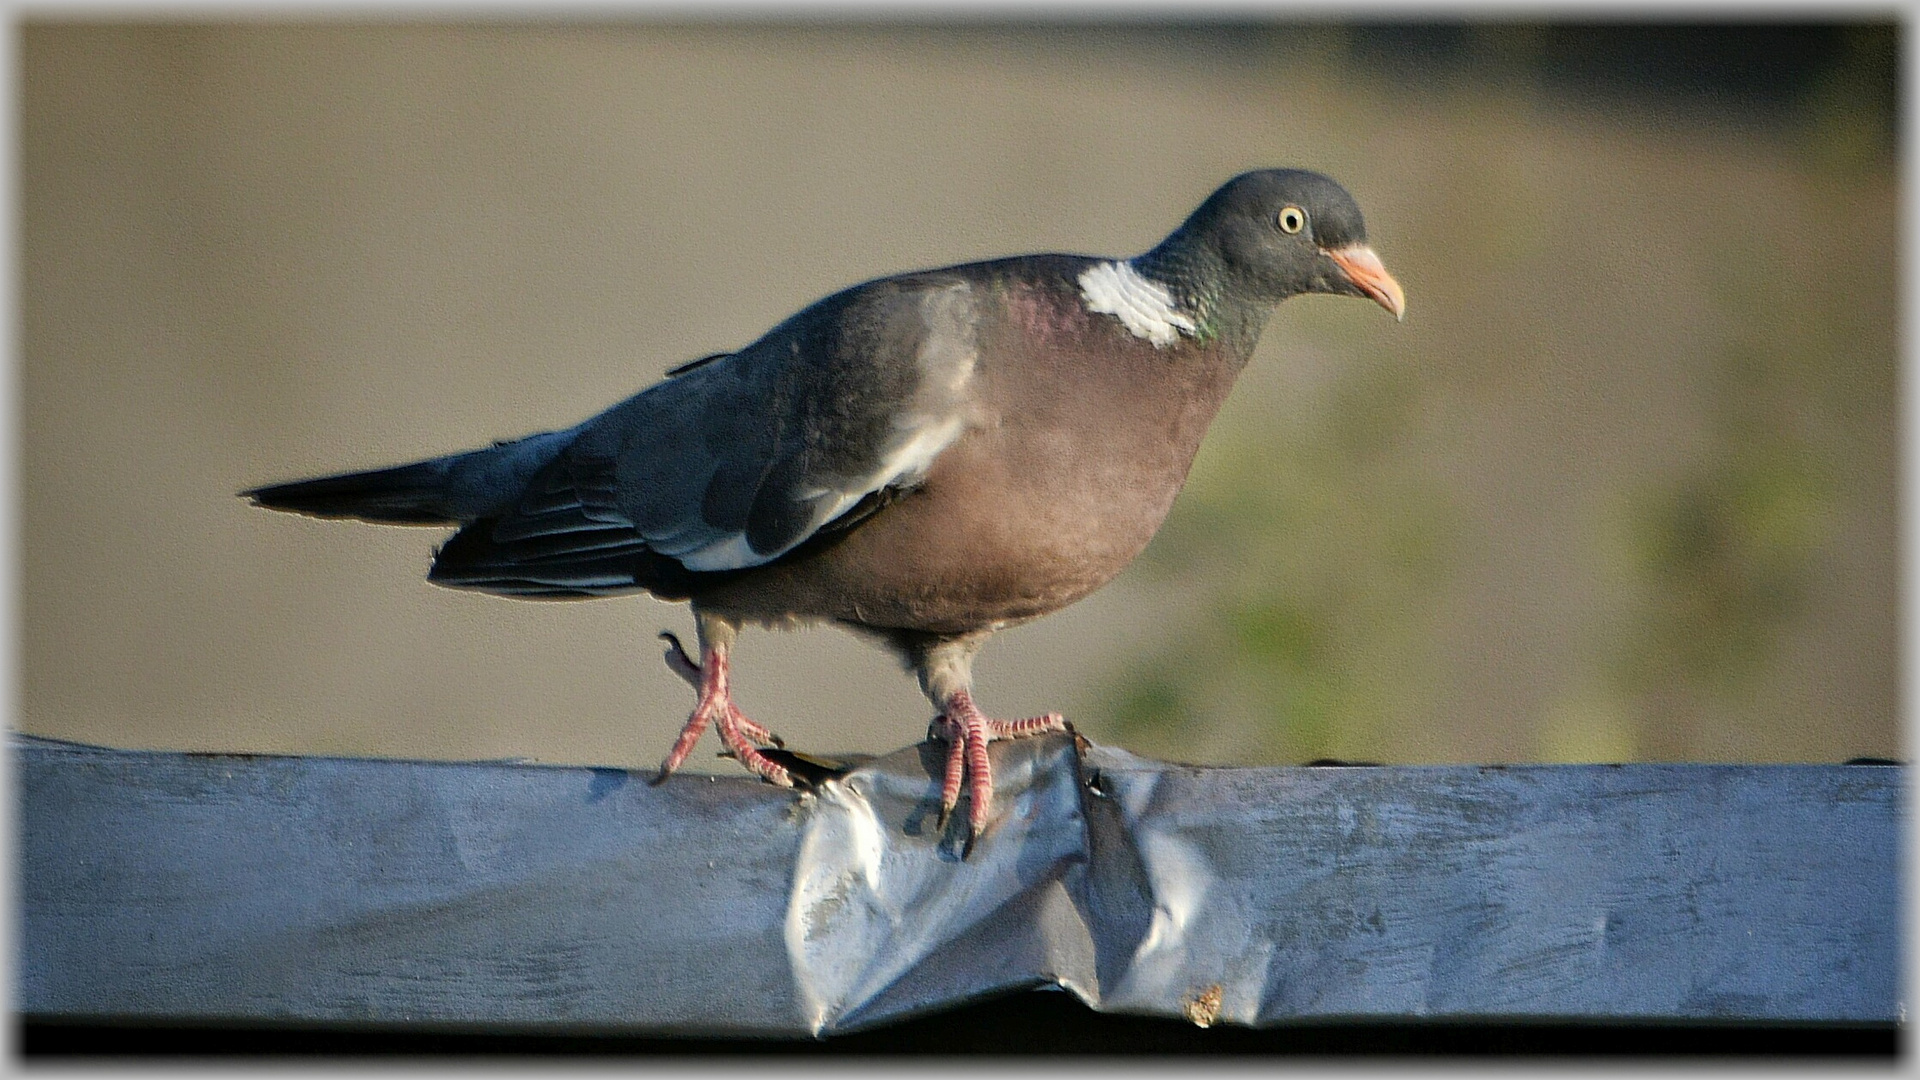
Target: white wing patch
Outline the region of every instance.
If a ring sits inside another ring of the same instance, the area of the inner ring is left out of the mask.
[[[1179,309],[1166,287],[1138,273],[1128,262],[1101,262],[1083,272],[1078,278],[1084,302],[1090,311],[1117,316],[1133,336],[1147,339],[1157,348],[1172,344],[1183,333],[1189,336],[1197,335],[1197,323]]]
[[[674,556],[688,569],[699,571],[716,571],[743,568],[767,561],[773,556],[763,556],[753,550],[743,532],[735,532],[685,554]]]
[[[871,473],[798,493],[802,500],[817,500],[812,516],[813,526],[785,548],[765,553],[755,551],[741,532],[726,534],[679,555],[655,544],[655,549],[673,555],[691,571],[733,570],[769,562],[812,536],[819,528],[839,517],[870,493],[891,485],[910,485],[924,478],[938,456],[964,432],[970,418],[970,383],[976,366],[971,289],[963,283],[931,292],[922,299],[922,313],[929,331],[914,359],[920,371],[919,389],[892,420],[893,435]]]
[[[937,456],[958,437],[965,425],[960,417],[951,417],[911,433],[906,441],[892,450],[874,473],[840,489],[818,489],[805,493],[807,497],[823,497],[812,516],[817,524],[786,548],[762,554],[752,548],[743,532],[731,533],[677,557],[688,570],[713,571],[743,568],[771,561],[810,537],[818,527],[837,518],[867,494],[895,483],[911,484],[923,478]]]

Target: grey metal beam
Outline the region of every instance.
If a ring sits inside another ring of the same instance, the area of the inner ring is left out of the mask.
[[[625,770],[526,765],[147,753],[17,739],[21,924],[16,1009],[30,1017],[71,1021],[248,1022],[407,1025],[544,1032],[801,1036],[863,1028],[1015,987],[1060,985],[1101,1011],[1265,1025],[1344,1019],[1774,1021],[1889,1022],[1902,1018],[1896,872],[1902,785],[1899,767],[1686,765],[1221,769],[1171,765],[1061,738],[995,745],[995,824],[967,862],[934,823],[936,751],[916,746],[870,763],[802,798],[745,779],[681,776],[657,788]]]

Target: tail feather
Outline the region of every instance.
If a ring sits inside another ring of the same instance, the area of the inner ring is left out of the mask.
[[[490,447],[391,467],[263,486],[239,493],[259,506],[331,519],[351,518],[380,523],[415,525],[458,525],[506,512],[521,499],[529,482],[576,436],[571,428],[498,443]]]
[[[240,493],[255,505],[322,518],[339,519],[351,518],[380,523],[418,525],[459,525],[459,519],[448,504],[448,479],[455,456],[370,471],[349,473],[254,488]]]

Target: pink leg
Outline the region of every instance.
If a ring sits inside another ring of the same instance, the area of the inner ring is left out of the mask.
[[[787,769],[762,755],[755,743],[783,744],[762,726],[745,717],[730,699],[728,652],[723,648],[704,648],[701,663],[695,665],[672,634],[661,635],[671,643],[665,658],[670,669],[696,687],[700,696],[693,711],[661,767],[654,784],[661,782],[684,762],[710,722],[714,724],[728,753],[753,773],[778,786],[789,787],[794,785]]]
[[[697,691],[702,691],[701,666],[693,662],[687,654],[677,636],[671,632],[663,631],[659,636],[670,644],[664,656],[668,667]],[[733,720],[743,734],[753,741],[785,749],[784,741],[763,726],[745,716],[729,701],[728,706]],[[701,726],[704,731],[704,721]]]
[[[1062,716],[1056,713],[1018,721],[999,721],[984,716],[975,705],[967,689],[953,692],[945,701],[944,712],[936,721],[940,736],[951,743],[942,791],[939,821],[943,825],[957,805],[963,776],[969,779],[969,834],[961,856],[969,855],[977,839],[984,832],[989,816],[993,786],[987,744],[997,739],[1025,738],[1047,733],[1071,730]]]

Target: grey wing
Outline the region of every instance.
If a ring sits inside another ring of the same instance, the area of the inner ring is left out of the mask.
[[[583,425],[577,438],[534,481],[513,513],[471,525],[441,550],[432,577],[438,582],[526,595],[579,595],[632,590],[638,585],[636,565],[660,555],[700,572],[738,570],[776,560],[882,489],[913,486],[968,424],[976,358],[974,296],[960,279],[922,276],[874,283],[822,300],[737,354],[688,368]]]

